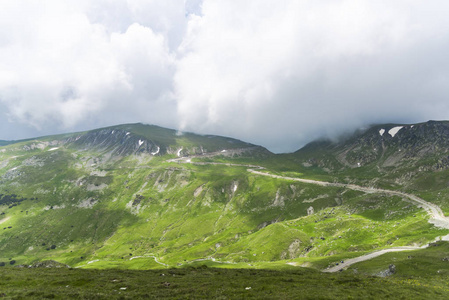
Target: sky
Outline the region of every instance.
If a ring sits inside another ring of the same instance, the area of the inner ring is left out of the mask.
[[[139,122],[199,133],[229,136],[266,147],[273,152],[291,152],[320,137],[337,138],[343,134],[376,123],[408,123],[449,119],[449,1],[387,0],[368,1],[362,0],[227,0],[0,0],[0,139],[10,140],[91,129],[118,124]]]

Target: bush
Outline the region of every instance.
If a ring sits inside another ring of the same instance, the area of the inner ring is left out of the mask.
[[[10,263],[10,265],[13,265],[17,262],[15,260],[11,260]]]
[[[0,262],[0,267],[1,267],[5,266],[5,262]]]

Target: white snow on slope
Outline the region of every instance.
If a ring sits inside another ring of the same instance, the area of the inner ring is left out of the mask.
[[[59,147],[55,147],[48,150],[49,151],[54,151],[58,149],[59,149]]]
[[[384,129],[380,129],[379,132],[379,133],[382,137],[385,131]]]
[[[139,147],[145,142],[139,139],[139,141],[138,144],[139,142]]]
[[[126,136],[130,134],[130,132],[128,132],[127,131]]]
[[[177,155],[179,158],[181,155],[181,151],[184,149],[182,147],[178,150]]]
[[[404,126],[396,126],[398,127],[391,128],[388,132],[393,138],[403,127]]]
[[[161,148],[157,146],[157,150],[155,152],[151,152],[151,155],[155,155],[159,153],[160,149]]]

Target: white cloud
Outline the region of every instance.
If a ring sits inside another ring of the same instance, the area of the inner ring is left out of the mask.
[[[376,121],[412,121],[430,116],[423,114],[423,108],[428,106],[425,95],[433,90],[440,97],[447,93],[447,71],[443,68],[429,69],[428,64],[438,62],[449,48],[442,41],[447,40],[449,33],[446,15],[449,6],[443,2],[401,1],[263,1],[227,2],[205,1],[201,17],[191,18],[184,45],[181,49],[185,55],[179,61],[175,82],[181,124],[183,128],[228,134],[263,144],[277,150],[294,150],[300,142],[325,134],[335,136],[345,130]],[[429,84],[434,87],[435,76],[439,77],[436,89],[429,89]]]
[[[408,122],[448,118],[449,67],[446,57],[449,50],[449,5],[444,1],[342,1],[250,0],[244,1],[178,0],[157,1],[129,0],[114,1],[98,0],[43,0],[0,1],[0,106],[10,122],[1,128],[13,128],[12,124],[32,125],[43,133],[53,133],[55,128],[74,130],[125,122],[145,122],[199,132],[228,135],[266,146],[278,151],[294,150],[302,144],[321,135],[335,136],[346,130],[374,122]]]
[[[84,11],[85,5],[61,5],[59,1],[48,1],[46,6],[34,1],[24,12],[17,12],[24,6],[20,3],[3,11],[4,16],[11,18],[10,28],[14,28],[14,34],[0,39],[6,41],[0,49],[0,98],[9,108],[10,117],[20,122],[43,128],[57,124],[66,128],[73,128],[91,118],[103,120],[132,120],[134,113],[147,109],[146,115],[155,117],[152,105],[170,93],[173,60],[168,50],[167,36],[135,23],[129,25],[124,32],[111,32],[104,24],[92,22]]]

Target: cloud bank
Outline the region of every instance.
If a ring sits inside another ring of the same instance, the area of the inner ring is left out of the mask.
[[[238,1],[184,0],[149,1],[138,0],[108,1],[17,0],[0,2],[0,139],[14,139],[35,135],[85,129],[127,122],[142,122],[202,133],[227,135],[265,146],[274,151],[293,151],[313,139],[323,136],[332,137],[368,124],[380,122],[414,122],[432,119],[449,119],[449,72],[447,54],[449,50],[449,4],[444,1],[288,1],[258,0]]]

